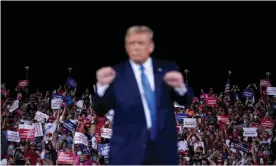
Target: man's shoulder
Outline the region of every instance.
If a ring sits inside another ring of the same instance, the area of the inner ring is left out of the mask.
[[[153,61],[158,67],[170,70],[179,70],[179,67],[175,61],[163,60],[157,59],[153,59]]]
[[[155,63],[161,66],[177,66],[177,63],[175,61],[163,60],[157,59],[153,59],[153,61],[157,62]]]
[[[124,68],[128,65],[129,61],[127,60],[125,61],[124,61],[120,63],[113,66],[111,67],[116,71],[124,70]]]

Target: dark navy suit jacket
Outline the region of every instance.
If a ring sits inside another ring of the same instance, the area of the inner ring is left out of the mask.
[[[114,109],[115,113],[113,121],[113,133],[112,138],[110,141],[110,148],[109,161],[111,165],[138,165],[143,163],[145,152],[147,145],[149,136],[141,98],[138,86],[136,81],[135,76],[129,61],[127,61],[113,67],[116,72],[116,78],[106,91],[103,97],[96,96],[94,106],[97,115],[105,115],[110,109]],[[175,90],[164,83],[163,77],[167,71],[178,71],[178,67],[175,63],[167,61],[163,61],[152,59],[154,76],[156,98],[158,134],[156,142],[157,146],[158,165],[178,165],[176,123],[173,110],[174,108],[173,101],[177,101],[179,104],[183,105],[188,102],[188,95],[180,96],[178,94]]]

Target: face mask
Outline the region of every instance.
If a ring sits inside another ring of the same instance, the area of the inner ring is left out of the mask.
[[[48,153],[46,153],[44,157],[48,159],[50,159],[50,154]]]
[[[83,152],[79,151],[77,153],[78,156],[82,155],[82,153]]]
[[[13,144],[12,146],[11,144],[9,147],[9,150],[13,150],[14,148]]]
[[[8,149],[8,153],[11,155],[13,155],[14,146],[12,145],[10,145]]]
[[[195,142],[196,140],[196,138],[194,137],[192,137],[192,141]]]
[[[97,159],[97,157],[95,156],[93,156],[93,161],[96,161]]]

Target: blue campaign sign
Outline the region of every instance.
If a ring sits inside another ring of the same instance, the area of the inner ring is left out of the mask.
[[[63,96],[58,94],[53,94],[52,97],[52,99],[60,99],[58,98],[63,99]]]
[[[98,146],[98,150],[101,155],[103,156],[107,156],[109,152],[110,148],[109,144],[99,144]]]
[[[77,125],[73,123],[69,120],[64,120],[63,124],[62,124],[64,128],[71,132],[75,131],[75,130],[77,126]]]
[[[76,80],[72,79],[74,78],[68,77],[66,82],[69,87],[76,88],[77,84]]]
[[[253,95],[252,91],[245,89],[243,91],[243,96],[246,97],[252,97]]]
[[[179,122],[179,121],[183,122],[185,117],[186,118],[189,116],[187,114],[183,113],[177,113],[175,116],[177,121]]]

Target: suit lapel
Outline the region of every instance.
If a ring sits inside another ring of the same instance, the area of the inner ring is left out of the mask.
[[[161,66],[159,65],[157,60],[153,59],[152,59],[154,76],[155,88],[156,101],[156,105],[157,111],[161,109],[159,109],[160,101],[161,89],[161,85],[163,81],[162,70]]]
[[[125,82],[127,82],[129,87],[131,87],[128,89],[131,89],[131,96],[133,96],[134,97],[134,102],[137,103],[137,100],[135,100],[137,98],[135,98],[136,96],[140,96],[140,93],[138,85],[135,77],[134,72],[131,66],[130,62],[127,62],[125,66],[125,80],[126,78]],[[142,101],[140,97],[139,103],[140,102],[139,104],[142,105]],[[129,91],[128,93],[130,93]]]
[[[155,89],[156,105],[157,111],[159,110],[160,100],[161,90],[161,86],[163,82],[163,77],[162,72],[163,74],[163,70],[160,65],[159,63],[158,65],[158,61],[152,58],[153,71],[154,77]],[[130,86],[132,96],[140,96],[140,94],[137,82],[135,77],[134,72],[129,62],[127,62],[125,66],[125,74],[126,74],[125,78],[127,78],[126,82],[128,82],[128,86]],[[140,98],[139,103],[140,104],[142,105],[142,101]]]

